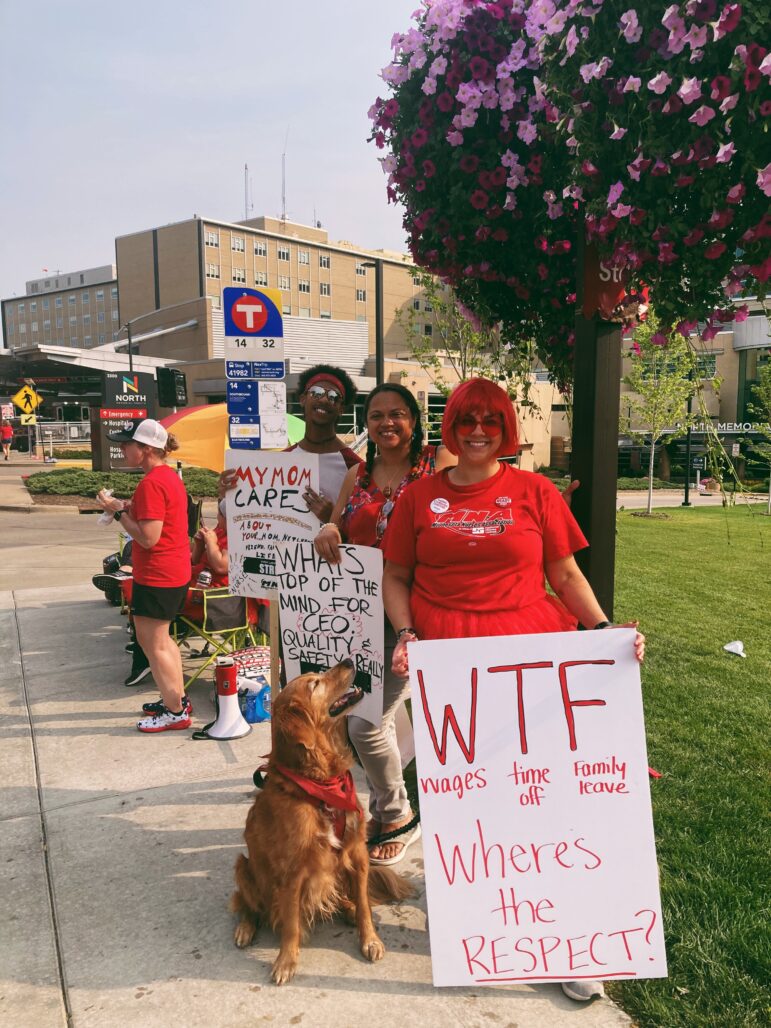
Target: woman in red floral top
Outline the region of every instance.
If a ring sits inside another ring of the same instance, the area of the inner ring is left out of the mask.
[[[445,447],[424,446],[420,411],[412,392],[399,384],[385,384],[376,387],[368,396],[364,410],[369,437],[365,464],[349,469],[329,523],[323,527],[315,540],[318,553],[330,563],[338,563],[340,541],[380,548],[392,512],[411,483],[455,462]],[[408,686],[408,679],[391,672],[392,655],[396,640],[390,624],[385,620],[385,669],[382,724],[378,727],[352,714],[348,719],[349,735],[365,770],[370,790],[370,837],[401,828],[412,820],[393,723]],[[419,825],[410,833],[371,848],[372,863],[391,864],[402,859],[410,842],[419,838]]]

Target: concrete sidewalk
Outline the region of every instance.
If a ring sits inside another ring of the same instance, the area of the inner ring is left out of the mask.
[[[269,747],[269,727],[259,726],[241,741],[193,742],[189,732],[144,736],[133,728],[142,702],[156,696],[150,678],[137,690],[121,685],[128,666],[124,620],[88,584],[0,593],[1,716],[0,751],[5,780],[0,796],[0,1022],[20,1028],[163,1026],[247,1027],[257,1023],[353,1028],[377,1016],[389,1022],[479,1028],[491,1024],[548,1028],[628,1025],[630,1020],[606,999],[582,1007],[565,998],[557,985],[449,989],[432,987],[420,845],[414,845],[401,868],[416,881],[418,899],[375,911],[387,953],[382,962],[371,966],[358,954],[354,930],[339,921],[318,927],[303,949],[297,979],[280,989],[270,983],[269,970],[277,948],[272,933],[262,930],[254,947],[240,952],[232,944],[233,919],[226,909],[246,813],[254,793],[250,775]],[[198,682],[191,691],[197,727],[212,719],[211,684]]]

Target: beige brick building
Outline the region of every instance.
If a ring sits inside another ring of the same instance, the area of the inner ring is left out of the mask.
[[[88,349],[111,342],[118,337],[120,324],[118,287],[115,265],[107,265],[73,272],[47,274],[44,278],[26,281],[24,295],[2,300],[2,327],[6,347],[13,352],[39,345],[69,346]]]

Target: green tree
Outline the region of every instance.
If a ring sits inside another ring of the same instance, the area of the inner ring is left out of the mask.
[[[771,516],[771,360],[759,367],[758,382],[753,389],[753,403],[749,405],[750,414],[759,421],[758,430],[765,437],[750,444],[750,449],[769,465],[769,491],[767,513]]]
[[[629,411],[621,417],[621,429],[641,440],[650,438],[647,514],[652,511],[655,446],[664,435],[674,438],[680,437],[695,420],[695,415],[686,412],[686,402],[698,388],[693,374],[696,364],[695,356],[688,341],[676,331],[662,332],[652,309],[645,323],[639,325],[635,331],[630,355],[631,367],[623,382],[636,394],[625,399]]]
[[[500,383],[521,406],[534,407],[530,391],[536,349],[531,342],[513,346],[503,340],[499,328],[489,328],[479,323],[475,316],[460,303],[452,290],[439,284],[432,276],[424,272],[417,272],[425,312],[431,315],[433,327],[432,336],[424,333],[425,313],[411,307],[397,310],[395,317],[405,332],[412,357],[427,374],[440,393],[446,397],[456,383],[474,377],[485,377]]]

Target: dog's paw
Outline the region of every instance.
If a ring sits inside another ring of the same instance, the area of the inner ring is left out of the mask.
[[[283,956],[279,954],[272,967],[271,973],[271,977],[275,984],[279,986],[288,982],[294,977],[297,969],[297,959],[291,956]]]
[[[375,962],[383,958],[385,954],[385,946],[377,935],[372,939],[362,942],[361,951],[365,958],[371,962]]]
[[[256,933],[256,928],[254,924],[248,921],[240,921],[236,926],[234,930],[234,942],[237,947],[242,948],[249,946],[252,942]]]

